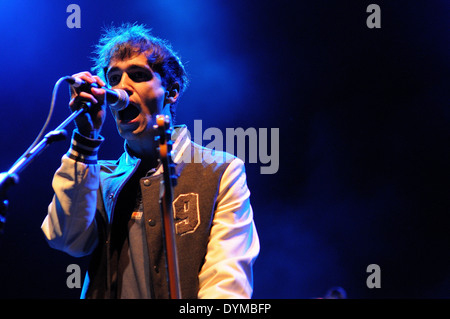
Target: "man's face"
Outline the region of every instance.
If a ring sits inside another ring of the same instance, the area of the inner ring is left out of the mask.
[[[112,89],[123,89],[130,95],[130,103],[128,107],[121,111],[112,111],[114,116],[119,133],[123,138],[129,141],[148,138],[148,136],[154,134],[153,124],[156,124],[156,114],[168,114],[169,105],[164,109],[166,89],[162,85],[161,77],[149,67],[146,56],[143,53],[126,60],[112,60],[107,71],[106,76],[108,82]]]

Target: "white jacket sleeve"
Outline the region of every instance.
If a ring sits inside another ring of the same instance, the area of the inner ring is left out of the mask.
[[[253,291],[253,278],[252,267],[259,253],[260,245],[253,218],[253,212],[250,203],[250,192],[247,186],[244,164],[240,159],[234,159],[224,173],[220,184],[216,210],[212,225],[211,233],[204,264],[199,274],[199,298],[219,299],[231,298],[238,299],[251,298]]]
[[[50,246],[56,249],[61,250],[73,256],[78,257],[88,255],[93,251],[97,244],[97,230],[95,218],[97,203],[97,193],[99,186],[100,172],[100,168],[96,161],[96,151],[94,160],[91,152],[91,157],[82,155],[80,151],[80,140],[84,139],[77,136],[78,143],[74,138],[71,148],[67,154],[63,156],[61,165],[54,175],[52,184],[55,194],[48,208],[48,213],[42,224],[41,228]]]

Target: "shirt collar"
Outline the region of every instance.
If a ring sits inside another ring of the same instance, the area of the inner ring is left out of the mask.
[[[177,164],[181,161],[183,155],[191,141],[189,132],[186,125],[177,125],[173,127],[171,138],[173,143],[172,148],[172,152],[171,154],[173,162]],[[126,141],[124,141],[124,151],[125,149],[124,155],[125,165],[134,165],[139,163],[140,159],[133,155],[129,149],[127,145]],[[160,164],[155,174],[158,174],[162,172],[162,168]]]

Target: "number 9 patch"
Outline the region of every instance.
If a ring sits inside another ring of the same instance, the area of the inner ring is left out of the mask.
[[[197,193],[180,194],[173,202],[173,208],[175,219],[175,230],[177,234],[182,235],[194,232],[200,224],[199,197]]]

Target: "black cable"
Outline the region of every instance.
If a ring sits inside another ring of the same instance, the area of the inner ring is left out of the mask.
[[[35,146],[38,142],[43,137],[44,133],[48,126],[52,117],[55,105],[57,93],[60,85],[63,82],[67,80],[68,76],[64,76],[59,79],[55,84],[53,89],[51,102],[49,111],[45,122],[43,126],[37,136],[33,142],[28,148],[17,160],[14,164],[13,166],[17,163],[23,158],[28,156],[30,152]]]

